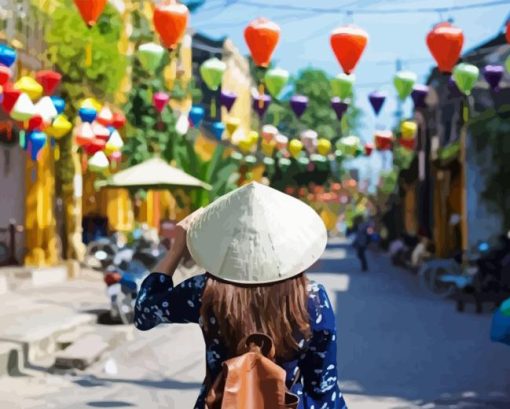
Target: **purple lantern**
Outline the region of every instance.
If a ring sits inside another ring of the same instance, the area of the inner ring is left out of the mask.
[[[499,84],[503,76],[504,70],[503,66],[499,65],[486,65],[483,70],[483,74],[485,79],[493,91],[499,91]]]
[[[418,84],[413,87],[413,90],[411,94],[411,95],[415,108],[424,108],[426,105],[425,100],[427,96],[429,91],[429,87],[425,85]]]
[[[455,82],[455,81],[451,75],[448,80],[448,88],[450,92],[450,97],[453,98],[458,98],[463,96],[463,94],[459,89]]]
[[[335,112],[339,121],[340,121],[347,110],[349,106],[347,102],[342,101],[337,97],[335,97],[331,99],[331,105]]]
[[[255,111],[256,111],[260,119],[261,118],[262,118],[267,110],[272,100],[272,99],[269,95],[265,94],[261,96],[259,95],[253,98],[253,102],[252,106]]]
[[[226,107],[226,108],[229,113],[231,109],[237,98],[236,94],[232,92],[222,90],[220,96],[220,102],[222,106]]]
[[[375,91],[369,94],[369,101],[373,109],[376,116],[378,115],[381,110],[386,98],[386,96],[383,92]]]
[[[305,111],[308,105],[308,98],[305,96],[300,95],[296,95],[291,97],[290,101],[290,105],[297,118],[301,117]]]

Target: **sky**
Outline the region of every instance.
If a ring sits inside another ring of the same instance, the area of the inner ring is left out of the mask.
[[[424,83],[434,64],[425,42],[425,37],[435,23],[453,18],[453,23],[463,29],[465,38],[463,51],[466,51],[495,36],[503,30],[506,19],[510,14],[510,1],[475,0],[354,0],[206,0],[206,4],[191,16],[192,29],[214,37],[229,36],[243,55],[249,53],[243,37],[244,28],[252,19],[264,16],[277,23],[281,29],[280,41],[272,58],[276,65],[294,73],[308,66],[320,68],[332,75],[340,73],[341,69],[330,47],[329,38],[332,30],[349,22],[364,29],[369,35],[368,45],[355,71],[356,79],[356,105],[363,110],[362,128],[359,136],[366,141],[370,141],[375,129],[391,128],[395,125],[396,95],[393,85],[393,77],[396,71],[397,60],[401,59],[402,69],[414,71],[418,76],[418,82]],[[368,101],[368,94],[375,90],[383,90],[388,96],[379,117],[375,118]],[[375,155],[357,162],[365,172],[378,172],[381,168],[388,165],[380,155]],[[461,10],[454,10],[458,7],[489,3],[504,3]],[[409,99],[404,106],[405,116],[411,116],[412,103]],[[314,8],[318,10],[297,11],[290,7]],[[422,9],[454,8],[449,10],[427,12]],[[411,12],[396,14],[395,10],[407,10]],[[321,9],[336,9],[326,13]],[[377,12],[364,15],[364,11]]]

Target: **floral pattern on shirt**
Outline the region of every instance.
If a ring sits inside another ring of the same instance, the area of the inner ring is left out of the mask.
[[[347,409],[345,402],[338,385],[337,368],[337,338],[334,312],[324,287],[312,281],[309,287],[308,309],[312,334],[309,340],[302,339],[299,343],[300,349],[299,359],[287,362],[278,362],[287,372],[287,385],[292,385],[297,374],[301,369],[301,380],[294,384],[291,391],[300,397],[299,409]],[[152,273],[144,281],[136,302],[134,322],[138,330],[146,331],[160,324],[171,323],[196,323],[203,327],[202,318],[200,317],[201,299],[207,278],[206,274],[195,276],[174,287],[171,277],[160,273]],[[209,316],[210,330],[205,338],[206,346],[206,366],[213,380],[221,371],[222,363],[229,358],[226,348],[221,341],[221,333],[218,328],[214,331],[217,317]],[[194,409],[205,409],[206,388],[203,384]]]

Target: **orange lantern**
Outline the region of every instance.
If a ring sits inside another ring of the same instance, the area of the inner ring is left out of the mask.
[[[509,44],[510,42],[510,20],[508,23],[507,21],[506,28],[506,39]]]
[[[96,24],[97,21],[106,6],[107,0],[74,0],[74,2],[79,11],[82,18],[89,28]]]
[[[434,59],[436,60],[439,70],[444,73],[451,73],[459,58],[464,42],[464,36],[462,30],[448,22],[444,22],[436,25],[428,34],[426,39],[427,45]]]
[[[189,14],[189,10],[185,5],[178,3],[167,3],[169,2],[157,5],[154,11],[153,20],[155,28],[159,35],[164,46],[170,50],[174,50],[183,37],[187,27]]]
[[[345,74],[351,74],[358,62],[368,42],[368,34],[362,29],[352,26],[344,26],[333,31],[330,37],[330,44],[337,59]]]
[[[391,150],[393,142],[393,134],[391,131],[387,130],[388,131],[379,131],[375,132],[375,143],[376,149],[382,151],[387,150]]]
[[[253,60],[257,66],[266,68],[269,64],[272,56],[280,37],[280,27],[275,23],[265,18],[258,18],[250,23],[246,28],[244,32],[244,37],[251,54]]]

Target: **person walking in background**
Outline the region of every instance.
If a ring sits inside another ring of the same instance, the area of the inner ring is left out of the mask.
[[[368,271],[368,264],[366,256],[366,251],[369,243],[369,239],[368,226],[361,217],[358,217],[355,224],[355,237],[353,243],[353,245],[356,250],[357,256],[360,261],[362,271]]]

